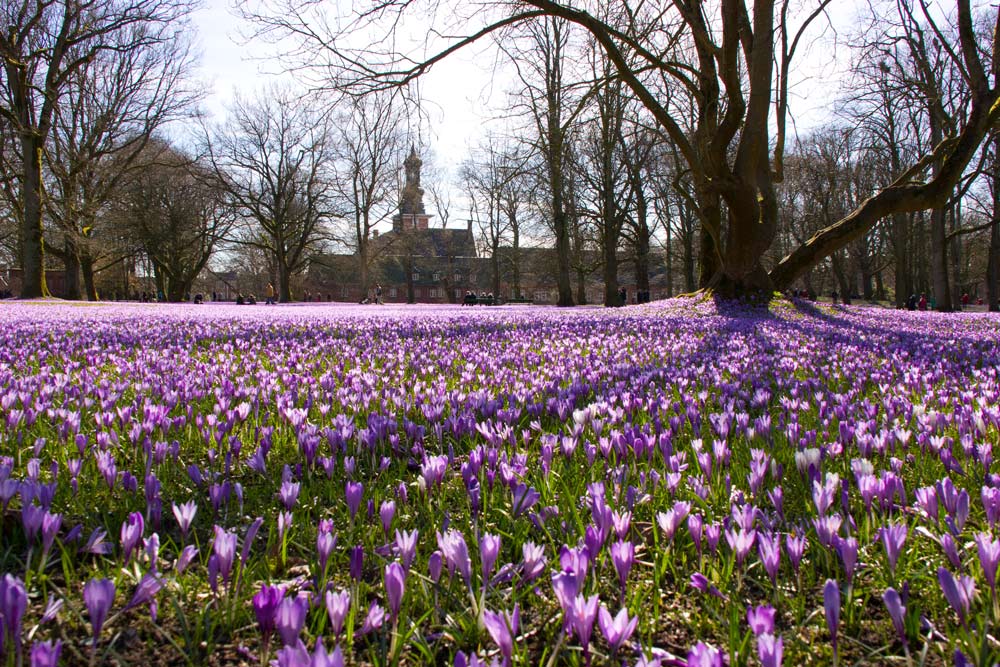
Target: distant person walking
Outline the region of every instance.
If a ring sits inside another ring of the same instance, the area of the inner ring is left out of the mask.
[[[376,305],[382,305],[382,289],[381,285],[377,283],[375,289],[375,301]]]
[[[265,290],[265,305],[271,305],[275,304],[275,290],[273,284],[269,282]]]
[[[921,293],[919,300],[917,304],[918,311],[926,311],[928,306],[928,301],[925,293]]]

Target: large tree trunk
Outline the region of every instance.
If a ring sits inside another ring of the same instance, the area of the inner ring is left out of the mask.
[[[937,310],[947,312],[953,310],[949,280],[947,249],[946,210],[942,207],[934,209],[931,213],[930,266],[931,272],[932,294],[936,300]]]
[[[635,245],[635,287],[637,294],[641,292],[646,297],[650,292],[649,271],[649,256],[650,236],[647,218],[647,209],[644,198],[640,198],[637,213],[638,222],[637,227],[637,237]]]
[[[79,301],[82,297],[82,293],[80,277],[81,277],[81,265],[78,245],[72,237],[70,233],[66,233],[64,241],[64,254],[63,259],[64,263],[65,283],[63,298],[70,300]]]
[[[580,305],[587,305],[588,302],[586,290],[586,272],[581,269],[576,270],[577,286],[577,303]]]
[[[990,233],[990,241],[986,275],[986,283],[988,308],[990,312],[1000,312],[1000,136],[994,142],[994,147],[992,183],[992,197],[993,201],[992,222]]]
[[[368,294],[369,290],[369,249],[367,239],[359,239],[358,250],[358,258],[359,264],[358,268],[359,274],[359,280],[361,288],[362,299]]]
[[[276,262],[278,286],[278,298],[280,303],[289,303],[292,299],[290,289],[290,273],[286,264],[285,257],[280,254],[276,258]]]
[[[894,287],[895,295],[894,300],[896,308],[905,308],[908,297],[914,292],[911,273],[909,269],[909,254],[907,249],[910,227],[907,223],[907,213],[894,213],[891,226],[894,264]]]
[[[619,297],[618,288],[618,264],[616,250],[616,238],[613,243],[606,233],[602,249],[603,263],[604,295],[604,305],[610,307],[621,305],[625,305]]]
[[[94,261],[88,248],[85,244],[80,253],[80,262],[83,279],[84,284],[88,301],[92,302],[97,301],[99,297],[96,289],[94,271]]]
[[[511,252],[512,272],[512,284],[513,297],[516,299],[522,299],[521,288],[520,261],[520,240],[519,225],[514,225],[512,230],[513,234],[513,240]]]
[[[841,301],[846,305],[850,305],[851,300],[850,297],[851,287],[844,269],[844,264],[843,253],[838,252],[831,255],[831,261],[836,282],[840,295]]]
[[[994,194],[994,209],[990,240],[989,253],[987,265],[986,280],[988,303],[989,312],[1000,312],[1000,211],[997,207],[1000,203]]]
[[[33,134],[25,132],[21,135],[22,191],[23,200],[22,223],[22,281],[21,298],[34,298],[50,296],[45,279],[41,192],[41,158],[42,142]]]
[[[569,217],[565,209],[562,174],[553,169],[551,175],[553,222],[556,239],[558,306],[567,307],[574,305],[570,280],[570,270],[571,246],[569,230]]]
[[[716,279],[720,269],[719,254],[721,250],[717,245],[715,240],[721,237],[721,206],[718,195],[713,194],[708,192],[707,188],[701,188],[697,193],[699,203],[702,210],[703,221],[700,227],[699,286],[703,288],[711,286],[712,281]]]

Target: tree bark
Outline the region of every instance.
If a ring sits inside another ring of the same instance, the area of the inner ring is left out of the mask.
[[[944,312],[953,311],[948,271],[947,242],[946,211],[944,207],[938,207],[931,211],[931,231],[930,248],[932,295],[936,300],[937,310]]]
[[[993,201],[992,220],[986,276],[987,299],[989,312],[1000,312],[1000,135],[993,142],[993,153],[991,181],[992,197]]]
[[[277,260],[278,298],[281,303],[289,303],[292,299],[290,289],[290,274],[283,254],[278,253]]]
[[[570,265],[571,247],[569,229],[569,217],[565,209],[564,188],[562,164],[562,155],[550,158],[555,162],[550,165],[550,183],[552,190],[553,223],[556,239],[558,306],[569,307],[574,305],[570,280]],[[561,140],[557,151],[563,152]]]
[[[989,253],[987,265],[986,281],[989,312],[1000,312],[1000,202],[995,189],[994,198],[994,208],[990,239]]]
[[[81,266],[79,246],[74,240],[71,235],[67,232],[64,242],[64,257],[63,255],[65,278],[64,276],[65,284],[64,293],[62,297],[68,300],[79,301],[82,297],[82,293],[80,277],[81,275]]]
[[[94,261],[92,256],[90,255],[89,248],[85,246],[81,251],[80,256],[80,262],[84,285],[88,301],[94,302],[99,300],[99,296],[96,289],[94,270]]]
[[[41,140],[31,133],[25,132],[21,134],[22,193],[23,197],[22,242],[22,273],[23,277],[21,297],[26,299],[50,296],[45,277],[44,266],[45,253],[43,238],[41,180]]]

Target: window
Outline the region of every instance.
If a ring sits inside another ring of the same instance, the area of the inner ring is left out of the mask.
[[[419,281],[420,279],[420,274],[417,270],[412,273],[412,280],[415,281]]]
[[[441,278],[441,274],[438,272],[434,272],[433,275],[433,280],[436,282],[440,280]]]
[[[462,277],[460,273],[455,273],[454,276],[454,280],[456,283],[460,283],[462,281]]]
[[[347,297],[348,295],[348,289],[346,286],[342,286],[341,291],[341,297]]]
[[[389,296],[393,298],[397,297],[397,290],[394,286],[389,289]]]
[[[437,298],[439,290],[436,288],[431,288],[429,291],[429,296],[432,298]]]
[[[458,299],[462,299],[464,295],[461,289],[456,289],[454,290],[455,298]]]

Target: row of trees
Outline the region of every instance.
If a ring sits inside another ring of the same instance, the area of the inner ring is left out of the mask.
[[[649,274],[666,270],[668,292],[708,287],[730,295],[747,290],[800,288],[903,300],[913,291],[931,291],[944,310],[985,271],[991,308],[998,301],[997,156],[997,10],[956,0],[952,12],[938,12],[923,0],[877,5],[850,47],[853,74],[827,126],[793,140],[786,137],[793,58],[821,21],[829,0],[807,3],[673,0],[654,11],[649,4],[527,1],[479,10],[437,34],[467,34],[421,62],[371,44],[352,52],[330,46],[357,42],[319,31],[322,25],[349,31],[408,17],[416,2],[384,4],[349,21],[329,21],[322,6],[278,0],[246,12],[268,35],[299,36],[288,63],[304,75],[322,73],[337,104],[318,103],[280,88],[233,104],[227,124],[203,130],[184,151],[159,138],[173,121],[191,117],[200,97],[192,83],[185,3],[103,0],[86,6],[23,0],[6,8],[11,31],[0,39],[6,58],[0,129],[7,225],[17,225],[0,247],[24,268],[23,296],[43,295],[46,252],[65,265],[68,296],[96,298],[94,274],[119,264],[147,261],[167,298],[181,298],[220,247],[261,258],[282,299],[291,298],[291,279],[324,250],[338,248],[357,253],[361,288],[367,289],[376,226],[395,212],[406,122],[395,92],[463,45],[491,35],[518,75],[510,105],[518,122],[510,138],[491,136],[465,162],[454,185],[476,222],[498,292],[502,268],[520,292],[519,253],[524,243],[554,246],[553,278],[562,306],[584,301],[587,276],[600,272],[606,305],[617,304],[619,273],[626,268],[640,291],[649,290]],[[440,186],[430,190],[441,221],[456,207]]]
[[[533,178],[534,208],[549,229],[558,259],[559,303],[574,303],[572,280],[581,244],[589,243],[599,253],[608,303],[615,299],[616,264],[625,247],[640,267],[657,224],[684,266],[685,282],[724,293],[791,288],[814,282],[818,268],[833,272],[844,294],[875,291],[873,284],[892,275],[897,302],[914,289],[931,289],[941,309],[951,309],[973,254],[963,248],[995,237],[990,192],[996,167],[989,144],[1000,118],[998,99],[997,8],[958,0],[942,8],[923,0],[871,3],[870,16],[861,18],[849,50],[853,72],[838,109],[830,109],[830,127],[797,141],[789,140],[790,90],[795,83],[795,60],[824,24],[830,1],[756,0],[641,2],[572,2],[524,0],[455,11],[448,3],[407,1],[380,4],[334,20],[326,6],[294,0],[267,0],[245,10],[265,34],[294,40],[285,64],[335,88],[358,94],[407,85],[443,59],[471,43],[493,37],[517,70],[521,85],[513,104],[525,122],[516,135],[530,138],[526,146],[484,147],[476,160],[481,171],[495,176],[476,179],[493,246],[502,222],[513,241],[517,228],[501,205],[504,183],[525,164]],[[358,34],[380,34],[409,25],[418,15],[429,16],[431,41],[410,52],[398,50],[404,39],[359,44]],[[809,179],[831,141],[843,147],[825,184]],[[990,303],[997,306],[996,268],[989,273]],[[998,250],[991,239],[988,254],[993,268]],[[865,285],[850,285],[858,273]]]
[[[312,255],[338,239],[362,239],[353,245],[363,256],[374,225],[391,213],[402,142],[398,112],[387,95],[361,103],[347,100],[333,109],[283,88],[268,88],[256,99],[236,99],[225,123],[211,128],[197,119],[202,96],[194,77],[188,18],[193,5],[179,0],[100,0],[84,3],[23,0],[2,6],[5,27],[0,43],[4,64],[0,105],[0,159],[3,175],[0,208],[0,262],[23,268],[22,298],[48,295],[45,268],[63,265],[66,297],[97,299],[97,275],[151,273],[163,298],[180,301],[222,248],[232,262],[259,255],[282,300],[290,299],[290,278],[303,270]],[[179,121],[202,128],[181,146],[176,139]],[[354,217],[352,233],[344,233],[330,222]],[[124,282],[113,291],[127,294],[137,289]]]

